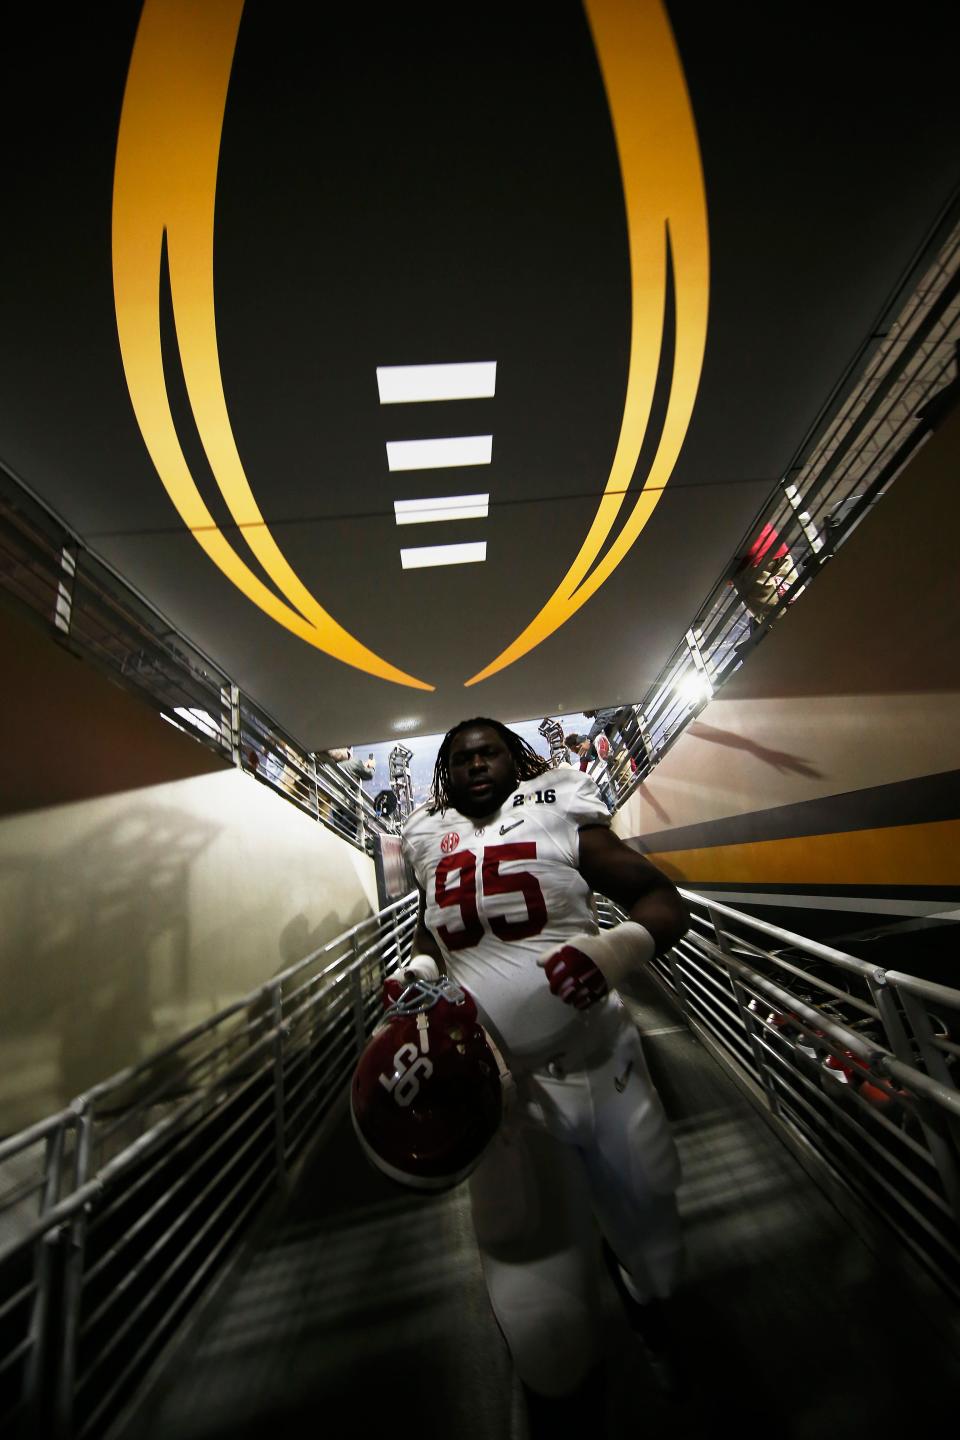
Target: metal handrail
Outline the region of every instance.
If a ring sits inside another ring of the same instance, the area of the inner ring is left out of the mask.
[[[902,1063],[885,1047],[865,1042],[860,1034],[831,1019],[723,951],[719,948],[705,945],[705,949],[756,990],[780,1004],[785,1004],[809,1025],[814,1025],[829,1039],[867,1063],[874,1074],[882,1078],[888,1076],[899,1080],[914,1092],[934,1101],[960,1117],[960,1092],[937,1082],[913,1066]],[[960,1006],[960,992],[954,992],[954,1005]]]
[[[886,969],[875,972],[878,981],[882,975],[882,983],[902,991],[939,1004],[947,1005],[954,1008],[960,1005],[960,992],[949,987],[898,971]]]
[[[836,967],[866,978],[874,978],[880,973],[875,966],[837,949],[806,937],[798,935],[759,917],[749,916],[710,897],[709,904],[710,915],[720,915],[740,923],[749,922],[749,928],[766,937],[777,940],[790,947],[799,950],[815,959],[826,961]],[[697,893],[680,888],[679,892],[683,898],[692,904],[704,903]],[[693,923],[713,924],[694,912]],[[949,992],[956,995],[960,1003],[960,992]]]
[[[85,548],[79,536],[44,503],[14,471],[0,460],[0,584],[26,609],[48,621],[52,638],[118,678],[155,709],[168,722],[264,784],[356,848],[369,853],[375,835],[396,832],[396,825],[375,813],[373,799],[334,767],[320,764],[262,708],[241,692],[220,667],[189,641],[101,559]]]
[[[672,951],[654,962],[653,973],[715,1055],[730,1068],[794,1149],[858,1200],[857,1216],[882,1219],[949,1292],[960,1297],[960,1092],[951,1064],[959,1047],[937,1042],[927,1004],[960,1017],[960,991],[897,971],[886,970],[684,889],[693,920],[689,932]],[[614,905],[600,903],[601,924],[613,924],[623,917]],[[778,948],[789,947],[789,960]]]
[[[410,894],[389,904],[376,914],[361,921],[291,964],[264,983],[222,1008],[206,1020],[198,1023],[145,1059],[121,1070],[86,1090],[72,1104],[85,1109],[112,1091],[121,1088],[142,1074],[157,1067],[159,1063],[221,1025],[224,1021],[254,1005],[257,1000],[303,971],[320,958],[348,943],[360,932],[374,922],[410,909],[411,898]],[[58,1117],[52,1117],[31,1129],[51,1126]]]
[[[0,1420],[15,1376],[22,1382],[8,1409],[67,1436],[94,1436],[111,1424],[212,1269],[225,1260],[249,1220],[286,1179],[290,1165],[322,1126],[377,1015],[382,980],[411,950],[418,898],[412,894],[344,931],[154,1055],[85,1091],[73,1104],[2,1143],[0,1161],[15,1163],[37,1146],[47,1151],[35,1185],[44,1192],[37,1211],[1,1244]],[[957,1165],[960,1099],[946,1060],[925,1042],[921,997],[960,1010],[960,992],[875,966],[684,890],[695,921],[687,936],[653,968],[700,1036],[753,1088],[786,1136],[816,1150],[821,1162],[881,1214],[948,1287],[960,1291]],[[137,1134],[91,1164],[104,1135],[112,1135],[122,1095],[136,1082],[126,1108]],[[163,1263],[175,1237],[177,1255],[205,1252],[186,1286],[171,1287],[175,1267]],[[849,1094],[838,1100],[822,1070],[827,1055],[850,1067]],[[194,1074],[195,1047],[209,1041],[216,1064]],[[191,1083],[182,1094],[183,1071],[170,1078],[170,1060],[188,1055]],[[623,912],[600,899],[601,924],[617,923]],[[860,985],[870,1000],[859,1003],[843,986]],[[104,1365],[104,1326],[116,1364]],[[857,1092],[860,1077],[872,1087],[873,1103]],[[877,1096],[900,1116],[898,1123],[876,1106]],[[789,944],[787,960],[763,941]],[[890,1008],[897,996],[922,1012]]]
[[[735,560],[718,580],[646,694],[630,708],[637,731],[628,744],[619,744],[609,763],[595,761],[590,770],[603,789],[609,784],[615,806],[625,803],[685,729],[840,548],[933,432],[921,413],[935,397],[960,378],[957,358],[960,341],[960,225],[954,225],[919,280],[892,302],[874,328],[874,347],[864,347],[852,366],[844,392],[833,397],[738,546],[736,556],[743,557],[767,526],[777,534],[771,548],[786,543],[788,552],[773,600],[753,614],[733,583]],[[696,680],[697,691],[684,692]]]
[[[40,1141],[70,1125],[75,1117],[75,1111],[68,1107],[0,1141],[0,1165]]]
[[[84,1091],[72,1104],[1,1143],[0,1166],[17,1168],[0,1201],[0,1426],[19,1418],[32,1432],[82,1436],[98,1434],[113,1421],[215,1263],[224,1262],[249,1220],[288,1177],[289,1168],[321,1128],[374,1022],[383,980],[410,952],[417,911],[415,892],[346,929],[152,1055]],[[203,1241],[203,1259],[178,1288],[170,1278]],[[108,1327],[112,1361],[105,1366],[104,1327]]]

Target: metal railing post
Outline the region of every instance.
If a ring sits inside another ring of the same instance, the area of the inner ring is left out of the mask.
[[[690,1009],[686,993],[684,982],[677,955],[677,946],[670,948],[663,957],[669,970],[673,983],[675,992],[682,1011],[689,1021],[690,1017]]]
[[[75,1389],[77,1349],[80,1326],[86,1235],[90,1204],[84,1204],[69,1223],[67,1234],[67,1251],[64,1268],[61,1350],[55,1387],[54,1410],[54,1430],[59,1440],[67,1440],[73,1432],[73,1412]],[[73,1187],[78,1189],[87,1182],[89,1172],[93,1116],[83,1100],[77,1102],[78,1112],[75,1145]]]
[[[638,730],[642,743],[646,750],[650,769],[656,763],[654,742],[643,710],[636,709]]]
[[[401,961],[400,928],[399,913],[395,910],[392,915],[393,947],[395,958],[395,968],[399,968]],[[384,957],[380,969],[381,986],[386,977],[387,965]]]
[[[955,1154],[948,1138],[931,1123],[933,1112],[923,1102],[917,1102],[917,1117],[931,1156],[951,1204],[960,1221],[960,1178]],[[877,968],[868,979],[868,986],[877,1006],[887,1039],[895,1056],[905,1064],[914,1064],[914,1049],[897,1006],[896,999],[887,984],[885,971]],[[908,1001],[914,1001],[905,994],[901,997],[909,1015]],[[939,1073],[933,1072],[933,1078],[943,1079]],[[923,1022],[917,1017],[916,1022],[922,1030]],[[948,1076],[946,1083],[952,1086],[952,1079]]]
[[[919,1051],[929,1074],[941,1083],[952,1088],[957,1088],[955,1078],[942,1053],[937,1046],[928,1010],[921,1000],[907,990],[899,990],[899,997],[916,1040]]]
[[[901,1016],[897,1008],[895,997],[886,985],[885,972],[877,968],[867,978],[867,985],[872,998],[878,1010],[883,1028],[889,1047],[898,1058],[909,1064],[912,1057],[912,1048]]]
[[[235,765],[241,766],[240,741],[239,692],[237,685],[223,685],[220,690],[222,719],[221,730],[225,744]]]
[[[49,1349],[49,1330],[51,1322],[51,1293],[53,1274],[54,1248],[59,1244],[61,1232],[59,1228],[45,1233],[35,1244],[35,1291],[29,1326],[30,1350],[25,1369],[23,1391],[25,1413],[35,1432],[42,1432],[41,1398]],[[59,1199],[64,1141],[64,1127],[61,1123],[47,1139],[45,1149],[45,1165],[44,1186],[39,1209],[41,1219]]]
[[[931,1152],[946,1193],[960,1223],[960,1170],[957,1158],[960,1123],[951,1115],[924,1106],[921,1119]],[[956,1089],[954,1078],[941,1052],[937,1049],[928,1012],[922,1001],[916,996],[903,989],[899,997],[916,1040],[918,1049],[928,1074],[942,1084]]]
[[[745,1003],[741,984],[735,976],[729,963],[724,963],[724,969],[731,986],[743,1026],[758,1072],[768,1106],[774,1114],[780,1115],[779,1098],[769,1074],[763,1047],[760,1041],[757,1028],[759,1023]],[[726,959],[730,953],[729,942],[719,922],[719,917],[709,903],[706,908],[718,948]]]
[[[285,1087],[285,1065],[284,1044],[286,1037],[286,1027],[284,1023],[282,985],[278,982],[270,987],[270,1014],[273,1033],[273,1067],[275,1159],[278,1182],[283,1186],[288,1178],[286,1151]]]
[[[361,967],[359,960],[359,952],[360,948],[356,932],[351,936],[350,943],[353,959],[351,970],[351,991],[354,1019],[357,1054],[360,1055],[366,1041],[366,1030],[363,1001]]]
[[[61,550],[60,567],[53,620],[56,628],[66,634],[70,633],[77,560],[77,547],[70,545],[64,545]]]
[[[685,637],[686,648],[695,670],[705,689],[705,699],[710,700],[713,695],[713,682],[712,663],[703,653],[701,643],[703,636],[698,627],[694,626],[687,631]]]
[[[794,483],[784,479],[782,483],[782,488],[788,503],[796,516],[801,529],[810,546],[813,553],[817,553],[823,549],[824,542],[811,516],[805,508],[803,499]]]
[[[312,808],[314,817],[319,820],[321,814],[319,785],[316,756],[315,752],[310,752],[307,757],[309,764],[308,773],[312,791]]]

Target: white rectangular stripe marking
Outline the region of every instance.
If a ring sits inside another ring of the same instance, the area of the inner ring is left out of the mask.
[[[388,464],[390,472],[487,464],[491,464],[492,448],[492,434],[471,436],[386,442]]]
[[[376,367],[380,404],[412,403],[467,399],[491,398],[495,395],[496,373],[496,361]]]
[[[488,518],[489,494],[476,494],[425,499],[401,500],[394,502],[396,525],[419,524],[442,521]]]
[[[486,561],[486,541],[435,546],[406,548],[400,549],[402,569],[408,569],[479,562]]]

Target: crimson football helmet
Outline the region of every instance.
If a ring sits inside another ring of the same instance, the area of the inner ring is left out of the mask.
[[[472,1172],[501,1122],[502,1107],[500,1067],[469,992],[448,978],[436,982],[417,979],[406,985],[394,978],[384,986],[385,1014],[360,1056],[351,1085],[351,1114],[355,1130],[368,1160],[392,1179],[420,1191],[440,1191],[457,1185]]]

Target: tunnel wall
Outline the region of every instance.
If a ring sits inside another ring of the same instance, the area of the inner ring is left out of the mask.
[[[0,843],[0,1134],[34,1120],[129,1062],[136,1061],[376,909],[373,864],[369,859],[252,778],[228,766],[91,667],[77,660],[21,616],[0,613],[0,661],[17,680],[3,713]]]
[[[616,830],[676,879],[808,933],[816,911],[818,933],[851,931],[898,917],[944,916],[960,904],[960,651],[957,640],[958,586],[957,538],[960,502],[960,414],[955,413],[916,456],[843,547],[681,736],[615,819]]]

